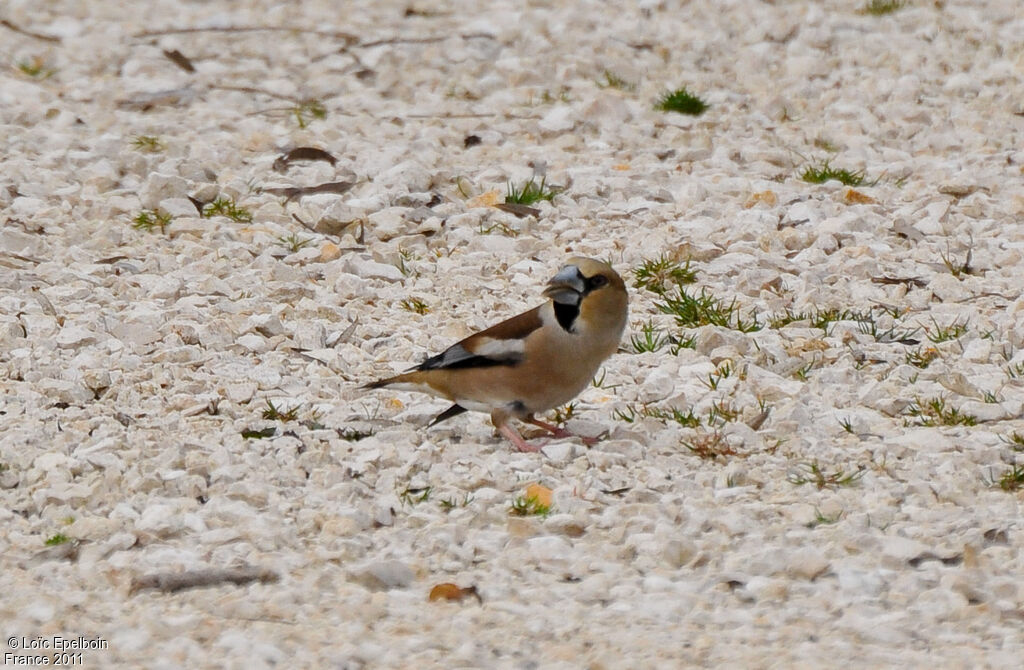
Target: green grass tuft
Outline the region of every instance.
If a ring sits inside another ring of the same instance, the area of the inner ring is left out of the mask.
[[[550,201],[557,195],[557,191],[546,187],[546,177],[543,177],[538,185],[531,176],[531,179],[520,187],[514,186],[510,180],[507,184],[507,191],[505,203],[527,205],[531,205],[543,200]]]
[[[692,295],[682,290],[676,295],[667,295],[655,305],[662,312],[673,316],[680,327],[689,328],[712,325],[733,329],[746,333],[759,331],[764,327],[758,320],[755,313],[745,320],[741,315],[735,299],[729,303],[712,295],[707,289],[702,289],[700,295]]]
[[[288,249],[293,253],[297,253],[297,252],[313,243],[314,239],[310,238],[302,239],[296,233],[292,233],[287,236],[279,236],[277,240],[279,244]]]
[[[224,216],[238,222],[246,223],[251,222],[253,218],[251,213],[246,209],[237,206],[234,200],[229,198],[219,198],[205,205],[202,211],[203,218],[211,218],[215,216]]]
[[[926,336],[932,342],[937,344],[942,342],[956,340],[967,332],[968,328],[968,322],[966,319],[962,322],[956,320],[947,326],[940,326],[933,317],[932,320],[933,329],[925,327]]]
[[[645,259],[639,267],[633,269],[635,287],[648,290],[659,295],[663,295],[673,288],[672,283],[677,287],[696,282],[696,271],[690,268],[690,258],[681,263],[664,254],[655,259]]]
[[[266,402],[268,408],[262,411],[262,418],[268,420],[276,420],[282,422],[289,422],[298,419],[299,406],[294,407],[284,411],[279,410],[269,398]]]
[[[34,79],[41,80],[47,79],[55,74],[56,70],[46,66],[45,62],[40,57],[36,57],[30,60],[20,61],[16,64],[16,68],[23,74]]]
[[[669,339],[665,336],[652,323],[648,322],[641,327],[640,333],[631,335],[630,341],[633,351],[638,354],[658,351],[669,343]]]
[[[610,70],[605,69],[603,73],[603,81],[599,80],[597,83],[600,88],[612,88],[631,92],[636,90],[636,84],[625,80]]]
[[[880,16],[890,14],[904,7],[906,4],[905,0],[869,0],[861,10],[861,13],[876,16]]]
[[[915,419],[915,425],[922,426],[954,426],[958,425],[973,426],[977,423],[976,417],[962,412],[958,408],[947,407],[945,398],[937,397],[925,401],[917,400],[907,408],[907,414]]]
[[[551,510],[551,506],[542,504],[536,496],[518,496],[513,501],[509,509],[509,513],[514,516],[546,516],[550,514]]]
[[[401,309],[421,315],[427,314],[430,310],[427,304],[418,298],[410,298],[404,299],[400,302]]]
[[[65,543],[71,540],[69,537],[62,533],[58,533],[53,535],[45,540],[45,546],[57,546]]]
[[[133,138],[132,144],[138,151],[149,153],[156,153],[164,151],[166,147],[165,143],[158,137],[149,135],[138,135]]]
[[[655,109],[665,112],[674,112],[687,115],[698,116],[708,109],[709,105],[703,100],[697,96],[689,92],[686,87],[682,87],[673,91],[666,91],[657,101],[655,105]]]
[[[817,461],[799,464],[799,470],[791,473],[787,477],[787,481],[797,486],[812,482],[819,490],[827,487],[853,486],[864,474],[866,469],[862,467],[851,473],[839,470],[829,473],[822,469]]]
[[[151,210],[143,210],[132,219],[132,227],[138,230],[150,232],[157,228],[163,233],[170,223],[172,218],[168,213]]]
[[[327,112],[326,108],[320,100],[312,99],[300,103],[290,110],[292,115],[294,116],[300,128],[305,129],[310,121],[310,120],[315,119],[321,120],[327,117]]]
[[[806,166],[799,176],[805,182],[816,184],[821,184],[834,179],[848,186],[860,186],[865,182],[866,176],[865,171],[853,171],[843,168],[833,168],[828,159],[817,164]]]
[[[905,360],[908,364],[921,369],[925,369],[935,360],[940,356],[939,351],[932,347],[920,348],[920,347],[915,350],[907,351]]]

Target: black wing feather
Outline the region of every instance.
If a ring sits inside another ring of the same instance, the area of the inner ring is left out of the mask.
[[[515,365],[523,360],[523,354],[514,352],[495,356],[482,356],[471,353],[460,344],[456,344],[443,352],[427,359],[414,369],[420,371],[438,369],[453,369],[487,367],[506,365]]]
[[[448,419],[463,413],[467,411],[467,409],[458,404],[454,404],[435,417],[427,426],[433,426]]]

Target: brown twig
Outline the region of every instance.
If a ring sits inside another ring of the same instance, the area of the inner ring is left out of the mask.
[[[298,27],[274,26],[232,26],[228,27],[199,27],[173,28],[140,32],[133,36],[139,38],[183,34],[214,32],[234,33],[257,32],[292,32],[346,40],[355,42],[358,38],[354,35],[338,31],[328,31],[314,30]]]
[[[193,570],[175,573],[157,573],[133,578],[130,588],[130,594],[146,589],[156,589],[166,593],[171,593],[191,588],[214,586],[226,583],[242,585],[257,581],[264,583],[278,582],[279,577],[275,572],[262,568],[247,566],[238,568]]]
[[[22,28],[5,19],[0,19],[0,24],[12,31],[37,39],[53,43],[61,43],[61,38],[54,36],[33,32]]]

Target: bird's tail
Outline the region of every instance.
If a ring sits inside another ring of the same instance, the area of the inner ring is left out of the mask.
[[[417,377],[417,371],[412,371],[365,384],[360,388],[369,389],[376,389],[403,384],[407,385],[412,384],[419,384],[420,380]]]

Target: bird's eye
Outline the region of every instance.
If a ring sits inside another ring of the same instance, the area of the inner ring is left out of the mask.
[[[588,280],[589,287],[593,289],[599,288],[607,284],[608,280],[606,276],[600,275],[596,275]]]

